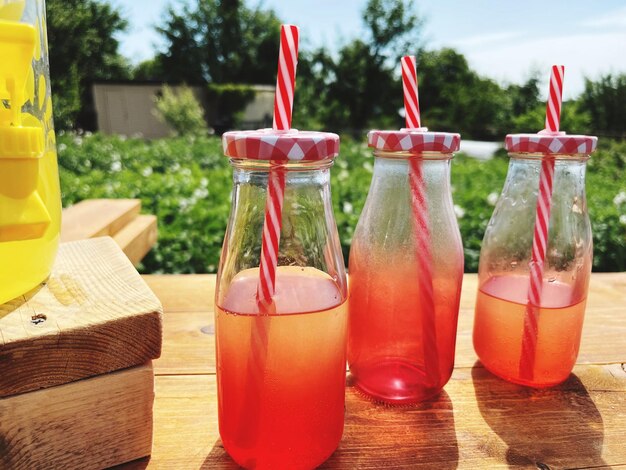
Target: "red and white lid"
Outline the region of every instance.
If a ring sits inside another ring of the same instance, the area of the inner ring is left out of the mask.
[[[596,150],[597,143],[597,137],[593,136],[579,135],[568,135],[564,132],[554,132],[542,131],[535,134],[510,134],[505,137],[505,148],[508,152],[517,153],[530,153],[553,154],[569,155],[574,154],[589,154]]]
[[[224,154],[229,157],[239,159],[267,160],[278,161],[309,161],[322,160],[336,157],[339,153],[339,135],[332,133],[308,131],[300,131],[296,129],[291,129],[282,131],[271,129],[260,129],[249,131],[231,131],[223,134],[222,139]]]
[[[433,152],[450,153],[458,151],[460,146],[460,134],[456,133],[438,132],[431,132],[423,128],[409,129],[404,128],[396,131],[378,130],[371,130],[368,134],[368,146],[380,150],[392,152]]]

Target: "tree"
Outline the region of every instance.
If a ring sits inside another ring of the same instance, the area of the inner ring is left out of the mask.
[[[439,131],[461,132],[466,137],[484,139],[500,138],[505,132],[509,108],[505,92],[497,83],[492,80],[481,77],[471,70],[464,56],[453,49],[441,49],[443,50],[423,52],[418,59],[418,77],[420,89],[420,99],[424,125]]]
[[[587,130],[595,133],[619,137],[626,137],[626,74],[616,75],[609,74],[599,78],[596,82],[589,79],[585,79],[585,89],[581,97],[582,108],[590,114],[592,128]]]
[[[393,62],[390,66],[395,67],[401,56],[405,55],[406,50],[417,54],[419,46],[421,29],[423,22],[416,13],[417,9],[414,0],[369,0],[363,12],[362,17],[368,32],[371,55],[376,58]]]
[[[127,62],[118,52],[119,43],[115,36],[126,29],[127,24],[118,11],[108,4],[92,0],[47,0],[47,25],[51,80],[56,126],[61,129],[76,127],[91,128],[95,127],[93,113],[87,105],[92,102],[89,85],[93,80],[120,79],[129,77],[129,68]]]
[[[271,84],[275,83],[279,43],[280,21],[273,11],[247,7],[239,0],[198,0],[194,6],[186,5],[179,12],[172,8],[168,9],[166,21],[158,29],[165,41],[164,50],[158,54],[150,71],[159,73],[161,79],[168,81],[194,83],[258,83]]]
[[[511,111],[514,116],[519,116],[532,110],[541,104],[540,95],[540,77],[538,71],[532,71],[530,76],[524,84],[520,85],[512,84],[505,88],[511,102]]]
[[[308,118],[308,122],[321,123],[330,128],[348,130],[357,133],[371,126],[398,127],[401,122],[398,111],[402,106],[402,89],[398,82],[400,56],[407,52],[418,53],[421,24],[413,0],[369,0],[361,16],[366,30],[365,37],[352,40],[341,48],[335,59],[321,49],[310,55],[305,55],[300,63],[298,73],[298,91],[296,105],[305,107],[306,117],[296,107],[295,120],[299,122],[303,118]]]

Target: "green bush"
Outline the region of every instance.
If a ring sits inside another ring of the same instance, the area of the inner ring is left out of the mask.
[[[214,122],[213,125],[221,130],[233,129],[241,120],[241,116],[246,107],[255,98],[255,91],[250,85],[234,84],[209,84],[207,87],[208,97],[215,114],[215,120],[220,119],[222,122]]]
[[[194,135],[196,136],[207,135],[208,131],[203,109],[190,88],[186,86],[182,86],[176,91],[166,85],[162,88],[162,95],[155,99],[155,114],[158,119],[170,126],[173,131],[175,136]]]
[[[142,200],[144,212],[159,216],[159,243],[143,261],[142,271],[153,273],[199,273],[216,271],[223,237],[229,213],[232,172],[227,158],[223,156],[221,142],[217,137],[173,138],[151,141],[93,134],[65,134],[58,137],[59,160],[64,207],[87,198],[138,198]],[[626,181],[623,176],[626,168],[626,143],[606,142],[590,160],[587,184],[588,204],[594,232],[594,270],[599,271],[626,271]],[[476,271],[483,234],[505,179],[508,163],[504,157],[482,162],[459,154],[452,163],[452,184],[455,207],[465,247],[466,272]],[[341,154],[332,170],[333,202],[344,255],[348,254],[353,232],[368,191],[374,162],[372,154],[364,142],[342,139]]]

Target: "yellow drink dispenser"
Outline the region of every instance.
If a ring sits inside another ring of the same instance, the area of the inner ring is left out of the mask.
[[[46,279],[49,274],[58,248],[61,212],[59,180],[51,104],[44,0],[0,0],[0,304],[24,294]]]

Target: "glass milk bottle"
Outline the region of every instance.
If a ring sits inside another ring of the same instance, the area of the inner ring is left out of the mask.
[[[349,266],[350,280],[348,362],[355,386],[378,401],[394,404],[416,403],[438,393],[447,382],[453,371],[457,322],[464,263],[460,233],[453,209],[450,185],[450,162],[460,143],[460,134],[427,132],[422,129],[394,131],[370,131],[367,144],[374,148],[375,162],[370,190],[353,238]]]
[[[224,448],[238,464],[248,468],[313,468],[326,460],[337,447],[343,433],[346,360],[345,355],[347,320],[347,284],[344,264],[331,203],[330,169],[339,149],[339,138],[334,133],[268,130],[227,132],[223,137],[224,149],[233,167],[232,207],[219,267],[216,296],[216,339],[219,427]],[[271,244],[273,235],[264,236],[264,218],[269,189],[279,173],[284,179],[284,197],[282,211],[282,223],[276,261],[276,285],[272,305],[266,309],[259,302],[260,263],[263,243]]]
[[[56,254],[59,241],[61,209],[59,181],[53,124],[45,20],[44,0],[0,0],[0,305],[24,294],[38,285],[49,275]]]
[[[538,387],[554,385],[566,380],[573,367],[578,353],[592,262],[592,237],[585,196],[585,178],[586,162],[596,146],[596,137],[568,135],[562,132],[553,134],[526,134],[508,135],[504,144],[510,155],[509,169],[503,190],[487,228],[482,246],[479,267],[479,289],[476,306],[473,338],[475,350],[484,366],[493,373],[511,382]],[[538,306],[531,301],[531,272],[537,272]],[[545,242],[545,261],[540,262],[536,252]],[[542,225],[547,222],[547,241],[540,237]],[[549,179],[552,183],[552,199],[545,196]],[[536,215],[548,208],[550,212],[546,221]]]

